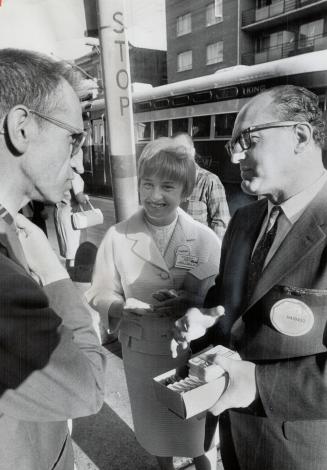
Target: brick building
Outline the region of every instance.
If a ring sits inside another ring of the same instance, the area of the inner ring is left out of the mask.
[[[167,38],[167,61],[168,83],[213,73],[219,69],[236,65],[251,65],[327,48],[327,0],[166,0]]]

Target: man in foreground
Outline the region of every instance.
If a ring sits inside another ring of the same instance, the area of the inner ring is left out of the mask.
[[[229,387],[211,411],[220,418],[221,451],[225,470],[309,470],[322,470],[326,469],[327,393],[326,369],[327,349],[326,329],[327,315],[327,177],[322,161],[322,149],[325,133],[317,96],[302,87],[282,86],[267,91],[253,98],[240,112],[235,123],[232,138],[227,147],[233,162],[240,164],[244,190],[248,193],[267,197],[236,211],[224,238],[219,276],[206,297],[206,307],[224,306],[226,314],[219,318],[214,316],[215,309],[202,311],[191,309],[177,325],[175,334],[178,341],[190,341],[211,324],[215,342],[227,345],[239,353],[243,361],[215,358],[216,362],[229,373]]]
[[[89,315],[67,273],[60,263],[43,232],[17,212],[31,200],[58,202],[70,187],[73,174],[70,159],[80,148],[84,135],[80,104],[73,87],[77,78],[64,66],[36,53],[3,48],[0,52],[0,320],[1,375],[0,384],[0,470],[72,470],[74,466],[72,447],[66,420],[96,413],[102,405],[104,382],[104,357],[92,327]]]

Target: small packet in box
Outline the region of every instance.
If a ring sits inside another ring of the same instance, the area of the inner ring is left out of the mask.
[[[218,354],[235,359],[239,359],[238,354],[222,346],[217,346],[192,357],[189,361],[188,366],[183,369],[178,371],[175,369],[169,371],[154,378],[154,385],[157,398],[169,408],[173,412],[182,418],[186,419],[204,412],[213,406],[228,386],[228,375],[221,367],[213,362],[213,358]]]
[[[219,365],[214,363],[214,359],[217,354],[225,357],[229,357],[233,359],[239,359],[239,356],[236,352],[224,347],[224,346],[219,345],[215,347],[207,350],[197,355],[192,357],[189,361],[189,376],[193,376],[204,382],[209,382],[218,378],[222,376],[225,372]]]

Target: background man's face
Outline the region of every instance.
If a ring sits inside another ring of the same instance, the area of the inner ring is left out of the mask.
[[[292,184],[292,179],[296,169],[293,148],[293,139],[294,133],[292,128],[274,128],[257,131],[251,133],[251,147],[236,156],[237,163],[239,161],[242,180],[242,187],[245,192],[255,195],[264,195],[276,197]],[[233,138],[237,136],[243,130],[251,126],[279,121],[281,120],[271,104],[271,99],[269,95],[263,95],[255,98],[241,110],[235,123],[233,134]]]
[[[43,126],[39,128],[38,134],[33,143],[28,156],[25,160],[23,170],[29,181],[30,191],[29,195],[31,199],[39,199],[54,202],[58,202],[63,198],[63,194],[71,188],[71,181],[73,177],[73,173],[71,164],[72,140],[70,132],[51,123],[44,121]],[[57,91],[58,107],[54,110],[47,113],[55,118],[64,122],[77,129],[83,129],[83,123],[81,113],[81,107],[78,98],[68,83],[64,83]]]

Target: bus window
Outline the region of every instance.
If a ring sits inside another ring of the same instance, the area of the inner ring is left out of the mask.
[[[209,138],[210,136],[210,132],[211,116],[201,116],[197,117],[193,117],[192,130],[192,135],[194,139],[203,138]]]
[[[99,144],[99,135],[98,122],[97,124],[94,120],[93,122],[93,126],[94,136],[94,144],[97,145]]]
[[[150,140],[151,136],[151,122],[147,122],[143,123],[140,122],[135,124],[135,135],[136,141],[143,141]]]
[[[225,136],[223,137],[227,137],[231,136],[233,128],[234,123],[237,115],[237,113],[231,113],[229,114],[224,114],[216,115],[215,118],[215,138]]]
[[[99,144],[103,145],[104,143],[104,126],[102,121],[99,126],[99,130],[100,134]]]
[[[319,108],[324,112],[326,112],[327,108],[326,97],[325,95],[318,95],[319,101]]]
[[[83,150],[83,164],[85,172],[93,173],[92,164],[92,149],[93,143],[92,132],[91,127],[89,127],[85,142],[82,148]]]
[[[188,133],[188,118],[182,118],[180,119],[176,119],[172,120],[172,135],[177,134],[175,133],[183,132]]]
[[[167,120],[165,121],[154,121],[154,138],[165,137],[169,136],[168,135],[168,122]]]

